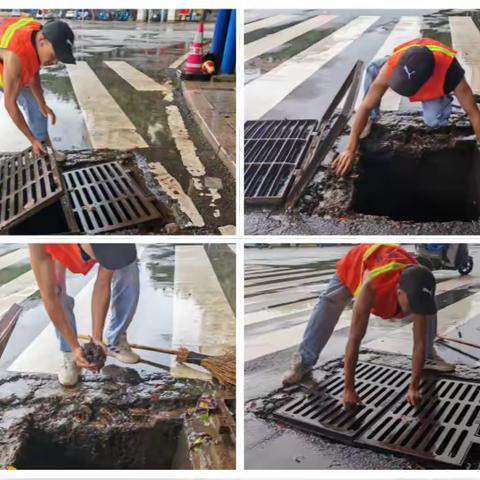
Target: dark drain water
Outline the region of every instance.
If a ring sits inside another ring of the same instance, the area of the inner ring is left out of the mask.
[[[72,428],[64,426],[53,432],[48,432],[32,429],[14,466],[18,469],[166,469],[175,468],[175,460],[181,428],[180,424],[176,422],[167,423],[162,422],[158,426],[123,430],[104,427],[94,431],[91,427],[82,429],[80,424]]]
[[[385,216],[398,221],[415,221],[419,222],[436,221],[467,221],[478,220],[480,213],[480,177],[479,170],[480,162],[478,150],[475,145],[464,145],[453,149],[445,149],[438,152],[427,152],[417,158],[395,154],[395,150],[388,156],[377,157],[364,155],[360,157],[358,168],[359,177],[356,181],[352,202],[353,210],[359,213],[372,215]]]

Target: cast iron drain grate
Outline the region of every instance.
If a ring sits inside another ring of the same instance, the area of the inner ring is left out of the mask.
[[[295,399],[274,412],[276,416],[303,429],[316,433],[320,433],[338,440],[350,442],[361,432],[376,420],[379,416],[391,402],[393,397],[406,393],[410,379],[410,372],[385,366],[360,362],[357,367],[356,376],[356,389],[362,400],[362,404],[350,410],[344,410],[342,403],[342,397],[344,381],[343,371],[336,374],[307,393],[304,397]]]
[[[357,439],[359,443],[382,449],[401,453],[450,466],[463,466],[473,444],[480,444],[479,430],[480,416],[480,384],[452,379],[427,379],[422,387],[425,400],[416,408],[409,405],[404,396],[395,399],[392,407]]]
[[[51,156],[35,158],[31,148],[17,154],[0,156],[0,230],[11,227],[52,203],[62,195],[63,191],[59,174],[54,160]]]
[[[295,171],[301,164],[305,157],[313,135],[318,124],[317,120],[265,120],[263,121],[247,121],[245,125],[244,160],[245,167],[244,178],[245,201],[251,203],[281,203],[293,181]]]
[[[150,197],[149,199],[129,172],[116,162],[110,162],[84,168],[78,169],[63,173],[76,221],[83,232],[92,234],[101,233],[139,224],[162,217]]]

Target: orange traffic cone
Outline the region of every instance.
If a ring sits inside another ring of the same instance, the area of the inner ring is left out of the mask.
[[[202,22],[200,22],[188,55],[184,66],[180,74],[181,79],[207,79],[211,76],[202,70],[203,58],[203,39],[204,27]]]

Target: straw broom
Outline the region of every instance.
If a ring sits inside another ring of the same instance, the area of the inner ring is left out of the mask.
[[[209,371],[219,382],[235,386],[236,384],[236,361],[235,354],[232,352],[222,355],[214,356],[207,355],[191,351],[185,348],[181,348],[177,350],[173,349],[161,348],[129,343],[131,348],[160,353],[175,355],[178,363],[188,363],[198,365]],[[91,338],[83,334],[77,337],[83,340],[88,340]]]

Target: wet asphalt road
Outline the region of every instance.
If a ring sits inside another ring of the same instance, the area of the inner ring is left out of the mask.
[[[77,61],[85,61],[148,145],[141,152],[152,167],[158,162],[178,181],[204,218],[206,226],[203,232],[218,234],[218,226],[235,225],[235,182],[204,137],[186,105],[181,92],[181,83],[176,79],[175,70],[168,68],[172,63],[187,52],[196,29],[197,23],[162,24],[158,23],[70,21],[76,37],[75,52]],[[41,76],[47,102],[57,115],[57,124],[49,129],[55,147],[62,150],[77,150],[91,147],[83,110],[76,97],[67,71],[63,65],[42,68]],[[220,180],[222,184],[218,197],[213,201],[211,197],[194,186],[194,180],[182,162],[182,157],[168,122],[166,108],[174,104],[180,111],[187,130],[187,135],[193,143],[198,157],[205,167],[207,177],[213,177]],[[162,85],[172,81],[174,89],[174,103],[166,101],[160,91],[138,91],[104,63],[106,61],[123,61]],[[12,151],[7,137],[0,141],[0,151]],[[213,25],[207,23],[205,37],[211,38]],[[2,119],[0,119],[0,132],[2,128]],[[175,207],[175,201],[171,201],[171,206]],[[189,220],[182,218],[187,225]],[[178,215],[182,215],[177,206]]]
[[[284,31],[318,15],[336,15],[334,19],[291,40],[287,41],[275,48],[245,62],[245,81],[247,87],[253,82],[272,70],[338,30],[360,15],[380,17],[363,34],[295,88],[284,98],[264,115],[261,119],[321,119],[343,80],[358,59],[368,64],[402,16],[421,16],[420,34],[451,45],[452,40],[447,16],[459,14],[454,10],[436,12],[432,10],[298,10],[285,11],[275,10],[260,11],[246,11],[246,24],[285,13],[290,17],[275,25],[250,32],[245,35],[246,45],[262,38],[269,34]],[[286,215],[282,209],[245,205],[245,233],[253,235],[312,235],[316,234],[343,235],[363,234],[368,235],[405,234],[476,234],[479,229],[478,223],[461,222],[399,223],[391,221],[378,222],[375,217],[366,217],[348,223],[339,218],[302,215]],[[411,104],[402,100],[400,111],[420,110],[419,103]],[[258,100],[247,96],[245,100],[246,110]],[[473,19],[478,28],[478,19]]]
[[[281,380],[290,363],[291,356],[296,352],[311,311],[317,300],[318,295],[326,286],[335,268],[335,262],[350,248],[345,246],[324,246],[326,247],[260,248],[247,248],[245,254],[245,356],[245,400],[247,407],[252,400],[263,397],[281,386]],[[247,409],[245,416],[245,460],[247,469],[409,469],[416,468],[415,462],[401,457],[343,445],[317,436],[304,433],[289,427],[260,419]],[[434,271],[437,282],[437,300],[440,310],[439,319],[453,318],[453,324],[457,326],[449,335],[480,342],[480,306],[476,299],[480,290],[480,246],[470,246],[470,253],[474,259],[474,269],[469,277],[460,277],[456,271]],[[322,378],[321,365],[331,360],[343,357],[348,332],[349,306],[321,356],[315,374],[317,380]],[[408,325],[408,321],[387,321],[371,318],[362,346],[379,351],[368,344],[383,338],[393,338],[397,328]],[[450,344],[449,348],[438,343],[436,349],[446,360],[469,367],[476,367],[480,359],[478,349]],[[405,246],[412,252],[414,246]]]

